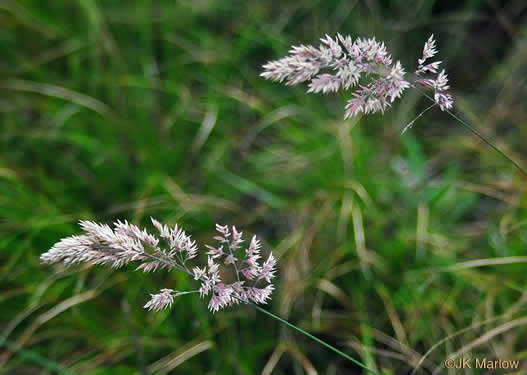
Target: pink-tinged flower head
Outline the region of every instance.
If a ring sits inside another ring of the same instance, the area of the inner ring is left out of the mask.
[[[158,231],[161,238],[165,240],[169,248],[166,250],[159,250],[169,257],[173,257],[176,253],[182,253],[185,261],[195,258],[198,250],[195,242],[180,228],[176,225],[172,228],[162,224],[155,219],[151,218],[152,223]]]
[[[338,34],[335,38],[325,35],[318,47],[307,45],[293,46],[290,51],[290,55],[278,60],[269,62],[263,66],[264,70],[261,76],[267,79],[281,82],[285,80],[287,85],[294,85],[308,81],[308,93],[321,93],[326,94],[337,92],[342,89],[348,90],[358,86],[347,103],[345,110],[345,118],[363,114],[384,112],[396,99],[400,98],[405,90],[417,83],[436,88],[437,98],[436,102],[442,110],[450,108],[453,104],[452,97],[445,92],[448,88],[441,73],[435,80],[419,76],[437,73],[441,61],[426,62],[437,54],[436,42],[432,34],[423,47],[423,56],[418,61],[418,67],[415,73],[419,78],[411,82],[406,77],[406,73],[400,62],[393,63],[392,58],[383,42],[379,42],[374,38],[359,38],[354,40],[349,36]],[[361,79],[363,84],[358,84]]]
[[[308,93],[317,93],[321,92],[324,94],[331,92],[336,92],[340,89],[341,80],[338,76],[330,74],[321,74],[313,79],[309,85]]]
[[[437,92],[438,91],[445,91],[449,89],[447,76],[445,72],[445,70],[442,70],[437,77],[433,85]]]
[[[231,285],[225,285],[222,283],[218,283],[214,288],[214,292],[209,302],[208,307],[211,312],[216,312],[220,309],[231,305],[235,302],[233,300],[235,292]]]
[[[246,303],[250,301],[257,303],[264,303],[268,300],[273,289],[271,282],[275,275],[276,260],[271,253],[263,265],[259,264],[261,245],[260,241],[254,235],[245,250],[241,250],[243,241],[243,233],[234,227],[231,228],[217,224],[216,229],[219,235],[214,238],[222,244],[223,252],[218,252],[216,247],[209,246],[208,270],[205,276],[200,268],[193,273],[201,280],[200,296],[211,294],[209,308],[213,313],[225,307],[242,302]],[[231,284],[224,284],[219,275],[219,267],[232,267],[234,271],[237,281]],[[336,47],[326,40],[329,49],[334,49],[332,53],[336,53]],[[267,283],[267,287],[261,288],[254,287],[258,283]]]
[[[173,296],[174,291],[171,289],[162,289],[160,294],[151,294],[151,300],[145,304],[144,308],[150,310],[159,311],[166,308],[170,308],[174,301],[174,294]]]
[[[259,272],[258,268],[256,267],[248,267],[246,268],[241,270],[242,275],[248,280],[253,280],[258,276]]]
[[[436,92],[434,96],[434,98],[435,102],[439,105],[440,109],[444,111],[447,110],[451,109],[453,106],[453,100],[451,95],[449,94],[444,94],[440,92]]]
[[[419,78],[415,82],[421,85],[431,87],[435,89],[434,100],[439,107],[443,111],[453,108],[453,98],[447,91],[450,87],[448,84],[448,78],[444,68],[438,75],[437,72],[441,61],[436,61],[425,64],[426,60],[433,57],[437,53],[435,41],[432,34],[426,43],[425,43],[423,51],[423,57],[418,60],[418,67],[415,73]],[[428,74],[431,78],[421,78],[422,76]],[[435,77],[430,74],[437,74]]]
[[[212,259],[215,259],[222,256],[223,254],[223,246],[219,246],[218,248],[215,248],[211,246],[207,245],[204,246],[210,250],[207,253],[207,255],[210,255]]]
[[[261,247],[260,241],[258,240],[256,236],[253,236],[251,240],[251,242],[247,251],[248,255],[250,253],[258,253]]]
[[[235,256],[231,254],[226,257],[224,261],[224,264],[228,265],[229,264],[234,264],[239,260]]]
[[[239,249],[242,242],[243,242],[243,237],[242,239],[243,233],[238,231],[237,230],[235,226],[232,226],[232,239],[230,245],[231,250],[235,250]]]
[[[273,285],[271,284],[263,288],[247,288],[247,292],[248,298],[252,301],[256,303],[266,303],[272,293],[274,289]]]
[[[434,35],[432,34],[427,41],[424,46],[423,51],[423,56],[422,58],[418,60],[418,64],[421,65],[429,58],[435,56],[437,52],[436,47],[436,42],[434,38]]]
[[[213,295],[210,300],[208,306],[209,310],[213,312],[215,312],[219,311],[219,309],[223,307],[223,303],[220,297],[216,295]]]
[[[194,267],[193,270],[194,281],[195,280],[199,280],[206,276],[207,273],[205,268]]]
[[[182,270],[200,283],[199,289],[185,292],[175,292],[171,289],[162,289],[160,293],[151,295],[151,299],[143,306],[147,309],[157,311],[171,307],[176,296],[191,293],[199,293],[200,297],[210,296],[208,307],[213,312],[226,307],[243,302],[266,303],[273,289],[271,282],[275,275],[276,260],[271,253],[263,264],[259,264],[261,244],[255,235],[244,250],[243,232],[234,227],[216,225],[217,236],[213,237],[219,242],[216,247],[207,245],[207,264],[188,268],[186,263],[197,256],[198,248],[195,242],[178,226],[171,228],[152,218],[152,223],[159,233],[158,237],[127,222],[116,221],[112,230],[110,226],[89,221],[81,221],[80,225],[85,234],[62,239],[40,257],[43,263],[52,264],[62,262],[68,266],[84,262],[119,267],[135,262],[140,262],[136,269],[146,272],[152,272],[162,268]],[[226,268],[232,269],[237,281],[227,285],[222,279],[222,275]],[[326,39],[326,54],[332,55],[338,52],[337,45]]]
[[[391,71],[386,80],[386,96],[389,97],[391,102],[400,97],[404,90],[410,87],[410,83],[404,80],[405,72],[400,62],[398,60],[395,65],[392,67]]]
[[[275,276],[275,272],[276,260],[273,255],[272,253],[271,253],[268,258],[263,264],[261,268],[259,278],[262,279],[266,280],[267,283],[270,283],[271,281]]]

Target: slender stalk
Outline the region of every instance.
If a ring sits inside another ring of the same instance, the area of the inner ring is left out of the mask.
[[[190,291],[176,291],[175,297],[177,297],[183,295],[197,293],[199,293],[199,290],[194,290]]]
[[[379,373],[367,367],[367,366],[338,349],[329,344],[304,330],[291,323],[268,311],[253,303],[251,303],[256,309],[262,312],[295,330],[301,333],[315,341],[320,344],[333,351],[362,368],[375,375],[383,375]]]
[[[428,111],[436,105],[435,101],[434,103],[421,112],[421,113],[406,125],[401,133],[401,135],[403,134],[412,127],[416,120],[417,120],[421,117]]]
[[[524,175],[527,176],[527,171],[523,168],[515,161],[504,152],[498,148],[479,132],[469,124],[451,111],[450,110],[446,110],[447,113],[456,120],[464,127],[471,132],[494,150],[511,163]],[[423,91],[417,88],[422,94],[430,100],[434,102],[436,101]]]
[[[527,177],[527,171],[524,169],[515,161],[505,153],[498,148],[494,145],[482,135],[478,131],[456,115],[449,110],[447,110],[447,113],[475,135],[484,142],[510,162],[520,171]]]
[[[192,274],[189,270],[178,264],[174,262],[171,262],[156,256],[145,251],[145,252],[141,254],[153,260],[155,260],[165,264],[171,267],[173,267],[179,270],[192,276]]]
[[[237,279],[238,283],[240,281],[239,272],[236,262],[235,260],[232,264],[233,264],[236,274]],[[231,246],[231,245],[228,241],[227,245],[229,252],[230,256],[234,258],[233,252]]]

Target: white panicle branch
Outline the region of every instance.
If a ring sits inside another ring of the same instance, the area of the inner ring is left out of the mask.
[[[243,233],[232,227],[232,233],[228,226],[215,225],[218,234],[214,239],[219,243],[216,247],[205,245],[209,250],[207,264],[201,267],[195,266],[190,270],[185,264],[198,256],[198,248],[195,242],[178,226],[171,228],[155,220],[151,219],[158,232],[158,237],[127,222],[115,222],[114,227],[89,221],[81,221],[80,225],[85,234],[65,238],[57,243],[48,251],[40,256],[41,262],[47,264],[63,263],[68,266],[85,262],[93,264],[108,265],[116,269],[135,261],[139,263],[136,269],[146,272],[153,272],[159,269],[176,269],[186,273],[202,284],[198,290],[182,292],[164,288],[160,293],[151,295],[151,300],[143,307],[156,311],[171,307],[176,296],[191,293],[198,293],[203,297],[211,295],[208,306],[211,311],[215,312],[222,308],[243,302],[266,303],[274,289],[271,282],[275,275],[276,260],[271,252],[264,264],[259,263],[261,244],[254,236],[246,251],[242,252]],[[223,281],[219,271],[230,267],[235,271],[236,281],[230,284]],[[258,283],[268,284],[263,287],[257,287]],[[166,246],[161,246],[162,241]]]

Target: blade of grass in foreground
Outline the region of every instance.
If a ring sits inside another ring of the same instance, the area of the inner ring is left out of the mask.
[[[367,367],[367,366],[331,345],[307,332],[291,323],[268,311],[262,308],[255,304],[252,304],[256,309],[262,312],[284,324],[303,334],[308,337],[320,344],[335,352],[344,358],[345,358],[360,367],[375,375],[383,375],[379,373]]]

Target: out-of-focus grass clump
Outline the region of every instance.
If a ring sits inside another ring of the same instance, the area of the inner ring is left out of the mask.
[[[261,237],[281,260],[271,310],[386,374],[409,373],[429,349],[452,334],[420,363],[418,373],[432,373],[450,355],[524,360],[526,365],[526,278],[527,219],[526,180],[512,166],[438,110],[429,112],[401,137],[402,128],[428,105],[415,91],[384,114],[342,121],[346,95],[306,95],[303,88],[285,88],[260,79],[261,64],[286,54],[289,44],[316,43],[319,35],[341,33],[385,40],[396,59],[409,66],[420,56],[424,40],[433,32],[440,44],[443,66],[448,70],[457,107],[464,117],[524,166],[527,162],[526,138],[527,11],[524,2],[463,2],[245,1],[66,1],[8,0],[0,3],[0,127],[0,374],[52,373],[57,366],[75,374],[137,374],[177,372],[199,374],[341,374],[359,371],[324,348],[297,335],[248,306],[240,306],[212,315],[195,295],[178,297],[171,312],[149,313],[141,308],[159,286],[184,290],[190,281],[176,272],[147,275],[127,269],[116,272],[99,267],[60,270],[39,266],[39,256],[61,238],[77,233],[78,219],[112,222],[119,217],[147,227],[149,215],[181,225],[197,239],[209,239],[214,222],[238,225]]]

